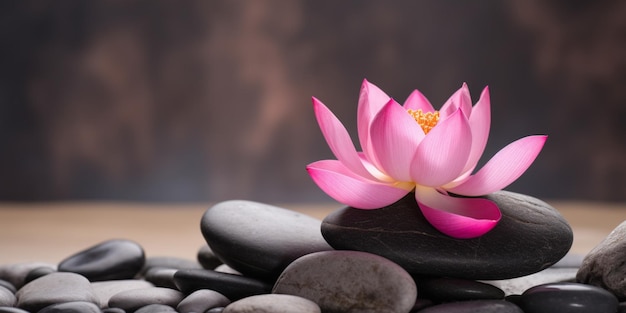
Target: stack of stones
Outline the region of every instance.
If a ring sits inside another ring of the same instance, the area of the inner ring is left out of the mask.
[[[175,312],[274,313],[342,313],[346,312],[381,313],[494,312],[505,313],[584,312],[605,313],[626,312],[626,289],[626,223],[622,224],[602,243],[584,258],[567,254],[574,239],[571,228],[558,212],[546,203],[528,196],[503,191],[486,196],[499,205],[503,215],[501,222],[490,232],[480,238],[465,240],[453,239],[438,232],[426,221],[411,195],[390,206],[376,210],[362,210],[346,207],[333,212],[322,221],[282,208],[250,201],[229,201],[220,203],[208,209],[200,222],[201,231],[208,244],[198,250],[197,261],[170,257],[147,257],[139,243],[120,239],[103,242],[70,256],[58,264],[28,263],[0,266],[0,313],[40,312],[147,313]]]

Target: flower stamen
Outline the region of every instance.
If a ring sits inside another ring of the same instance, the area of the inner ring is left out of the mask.
[[[439,120],[439,112],[437,111],[424,113],[421,109],[416,110],[410,109],[406,111],[415,119],[415,121],[419,124],[423,130],[425,134],[428,134],[437,124]]]

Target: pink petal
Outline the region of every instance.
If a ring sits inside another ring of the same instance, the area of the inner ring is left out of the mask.
[[[432,105],[426,97],[422,93],[415,89],[409,96],[406,100],[403,106],[406,110],[412,109],[413,110],[421,110],[426,113],[435,111]]]
[[[349,206],[361,209],[374,209],[383,207],[392,204],[407,194],[411,190],[395,187],[392,185],[369,180],[363,178],[355,175],[340,162],[336,160],[323,160],[312,163],[307,166],[307,171],[313,180],[324,192],[337,201]]]
[[[458,110],[447,119],[436,125],[421,142],[416,151],[415,156],[412,162],[411,173],[412,180],[417,184],[434,187],[442,186],[458,177],[461,173],[466,163],[471,147],[471,131],[467,120],[461,110]]]
[[[329,147],[338,160],[344,164],[348,168],[356,174],[372,179],[375,179],[364,167],[347,131],[343,125],[338,119],[322,102],[315,98],[313,98],[314,111],[319,125],[325,139]]]
[[[458,198],[445,195],[440,193],[434,189],[417,186],[416,191],[416,199],[421,210],[425,217],[436,229],[449,236],[460,239],[466,239],[475,238],[483,235],[495,227],[501,218],[501,212],[495,203],[486,199],[476,198]]]
[[[369,159],[373,161],[373,153],[370,147],[370,134],[369,136],[371,122],[376,115],[390,99],[388,95],[376,86],[370,83],[366,80],[364,80],[361,88],[357,112],[357,127],[359,140],[363,151],[368,157]]]
[[[491,118],[490,111],[490,99],[488,87],[485,87],[476,105],[472,108],[472,112],[469,118],[469,123],[472,135],[472,144],[470,153],[466,164],[464,168],[464,172],[469,171],[473,171],[483,153],[486,146],[489,134]]]
[[[425,135],[420,125],[407,112],[404,108],[392,99],[391,99],[376,116],[372,123],[370,132],[372,148],[380,167],[386,174],[399,181],[411,181],[410,169],[412,161],[419,143],[421,142]]]
[[[444,104],[439,111],[440,111],[440,119],[445,119],[453,113],[460,108],[468,117],[471,115],[471,111],[472,105],[470,93],[467,84],[463,83],[462,87],[453,94]]]
[[[469,196],[476,196],[485,195],[503,189],[522,175],[534,161],[541,150],[548,136],[538,135],[525,137],[514,142],[502,149],[487,162],[484,167],[461,184],[447,190],[454,193]]]

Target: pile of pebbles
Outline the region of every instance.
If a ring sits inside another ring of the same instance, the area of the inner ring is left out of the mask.
[[[321,221],[299,213],[263,203],[237,200],[222,202],[208,209],[200,220],[200,229],[208,244],[199,248],[196,261],[172,257],[146,257],[140,244],[129,240],[115,239],[99,243],[68,257],[57,264],[23,263],[0,266],[0,313],[40,312],[149,313],[173,312],[188,313],[242,313],[246,312],[271,313],[339,313],[348,312],[381,313],[494,312],[505,313],[582,312],[607,313],[626,312],[626,222],[622,223],[597,247],[586,256],[568,254],[573,238],[572,229],[555,209],[535,198],[504,191],[487,196],[499,205],[503,214],[501,222],[488,234],[476,239],[460,240],[445,236],[430,226],[417,208],[413,197],[409,196],[390,206],[376,210],[359,210],[348,207],[338,209]]]

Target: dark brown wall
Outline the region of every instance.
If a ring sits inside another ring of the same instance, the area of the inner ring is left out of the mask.
[[[310,180],[304,169],[306,163],[332,157],[317,127],[310,104],[311,95],[322,99],[345,123],[354,137],[358,91],[363,78],[367,78],[401,101],[417,87],[438,106],[464,82],[468,83],[475,99],[486,84],[491,88],[493,121],[486,158],[511,141],[529,134],[549,134],[545,149],[527,173],[508,189],[548,198],[626,200],[626,1],[515,0],[511,1],[340,1],[322,0],[264,1],[150,1],[0,1],[0,200],[105,199],[211,201],[239,198],[263,201],[330,201]]]

